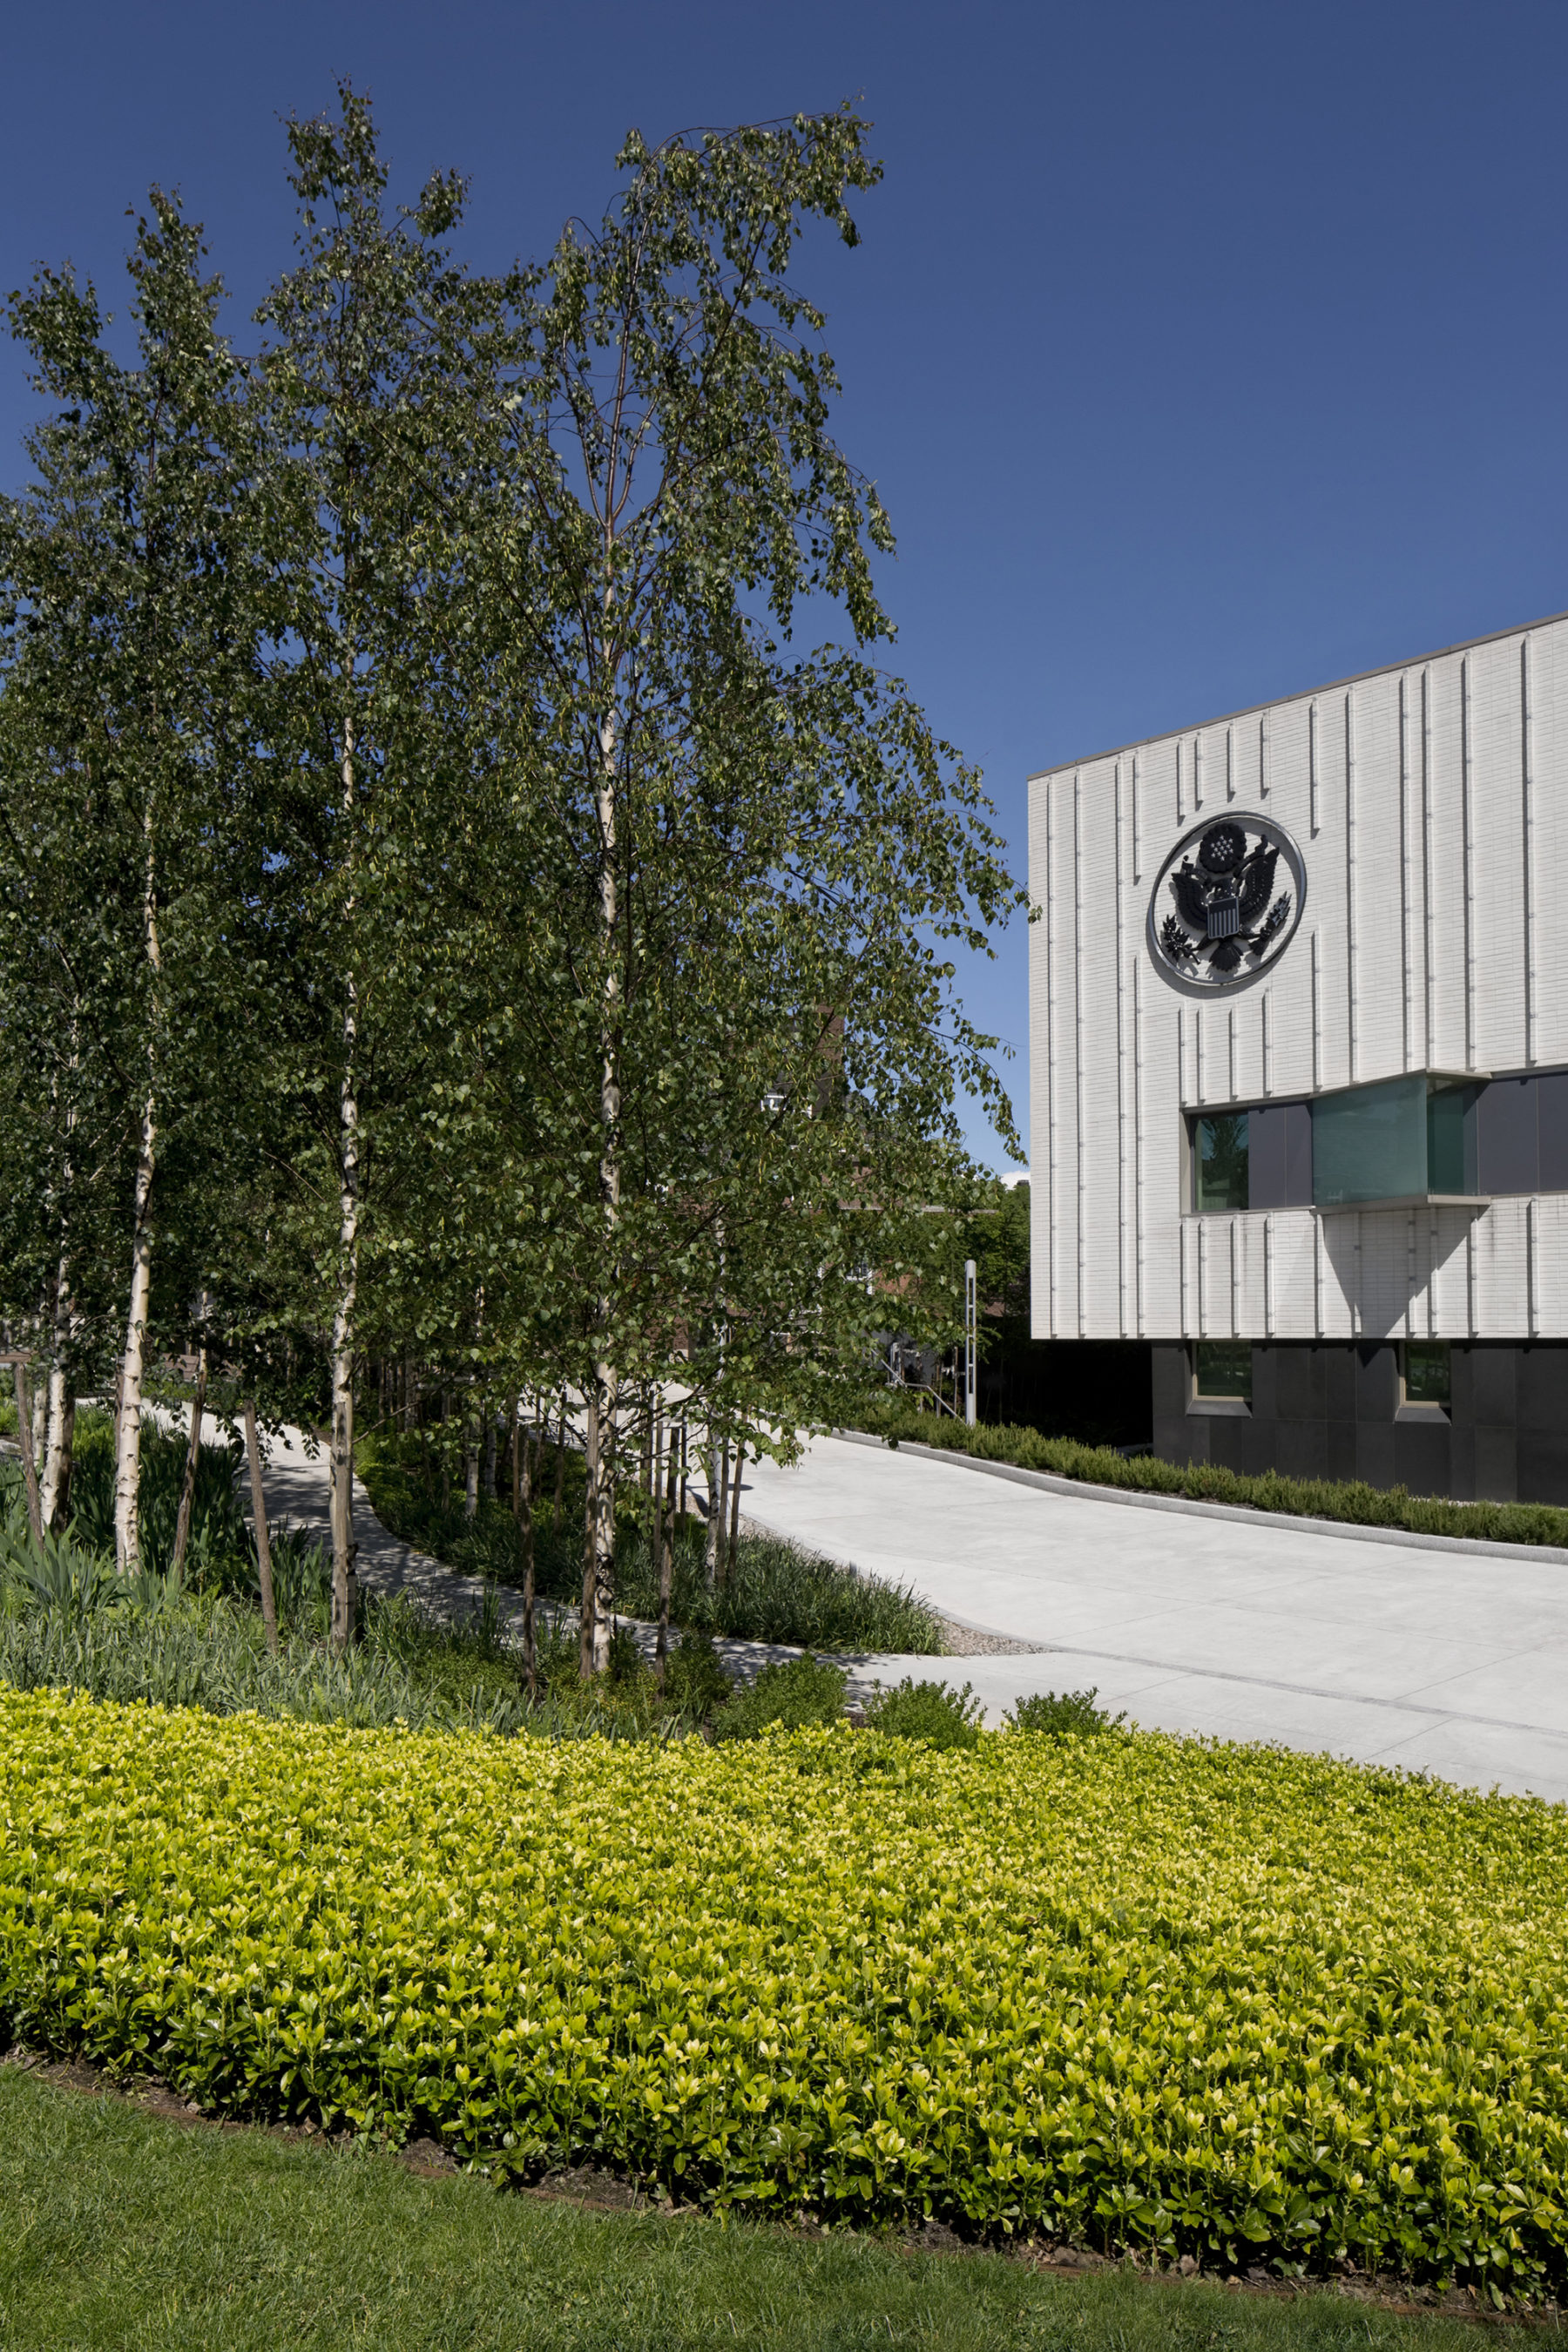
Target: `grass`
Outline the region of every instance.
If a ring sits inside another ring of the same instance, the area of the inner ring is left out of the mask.
[[[710,1633],[832,1651],[937,1654],[943,1647],[940,1622],[909,1590],[849,1570],[766,1536],[742,1536],[734,1577],[715,1590],[707,1584],[703,1562],[704,1529],[689,1519],[675,1541],[672,1613],[674,1623]],[[482,1497],[474,1521],[466,1518],[452,1461],[443,1458],[440,1430],[416,1435],[376,1433],[357,1447],[357,1465],[379,1518],[392,1532],[456,1570],[517,1585],[522,1575],[521,1539],[510,1506]],[[570,1454],[560,1524],[554,1511],[554,1455],[546,1451],[535,1517],[536,1582],[541,1596],[574,1603],[581,1593],[584,1479],[580,1462]],[[649,1620],[658,1614],[658,1580],[646,1527],[628,1503],[617,1527],[616,1608],[623,1614]]]
[[[1051,2280],[1002,2256],[919,2253],[849,2233],[807,2239],[776,2229],[645,2212],[605,2215],[562,2200],[502,2196],[473,2176],[420,2177],[392,2158],[242,2129],[184,2128],[130,2100],[59,2089],[5,2066],[0,2075],[0,2344],[15,2352],[275,2352],[275,2347],[381,2347],[396,2352],[686,2352],[722,2346],[776,2352],[866,2352],[892,2345],[932,2352],[1476,2352],[1476,2328],[1441,2318],[1416,2319],[1327,2296],[1258,2298],[1201,2284],[1155,2284],[1122,2270],[1079,2281]]]
[[[895,1445],[903,1441],[1119,1489],[1217,1502],[1250,1509],[1475,1540],[1568,1548],[1568,1509],[1536,1504],[1466,1502],[1411,1495],[1402,1486],[1381,1490],[1360,1481],[1339,1482],[1243,1475],[1214,1464],[1176,1464],[1152,1455],[1126,1456],[1112,1446],[1093,1445],[1015,1425],[984,1423],[970,1428],[943,1415],[923,1412],[906,1400],[880,1391],[867,1402],[858,1426]]]

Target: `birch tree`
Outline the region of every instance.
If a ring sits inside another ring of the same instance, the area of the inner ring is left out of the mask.
[[[880,501],[827,430],[837,381],[820,314],[786,274],[802,229],[818,223],[855,244],[850,198],[879,177],[852,110],[623,150],[624,197],[595,231],[570,224],[546,269],[517,271],[507,289],[518,347],[503,476],[510,497],[485,546],[497,740],[526,746],[538,787],[526,804],[533,856],[490,843],[498,892],[512,888],[533,952],[516,978],[535,1052],[511,1082],[520,1117],[551,1136],[547,1209],[533,1175],[529,1202],[558,1301],[575,1309],[561,1363],[584,1397],[588,1486],[582,1639],[584,1669],[605,1665],[612,1596],[616,1442],[631,1386],[681,1377],[718,1422],[742,1409],[792,1413],[847,1371],[873,1317],[867,1267],[892,1270],[955,1134],[954,1090],[970,1084],[1012,1130],[989,1048],[953,1000],[946,940],[979,944],[1016,901],[974,774],[934,737],[915,703],[868,656],[890,633],[872,571],[893,541]],[[791,632],[824,608],[836,636],[797,655]]]
[[[137,345],[133,363],[114,357],[94,289],[47,270],[11,303],[13,328],[33,358],[35,387],[56,409],[28,439],[36,480],[0,517],[0,562],[8,609],[5,643],[7,834],[13,912],[27,926],[35,980],[48,972],[58,1013],[50,1035],[58,1253],[52,1271],[48,1491],[57,1507],[66,1456],[68,1359],[85,1253],[79,1165],[108,1154],[128,1181],[116,1412],[115,1543],[122,1570],[138,1557],[142,1406],[152,1309],[159,1172],[167,1132],[216,1077],[216,1024],[190,1017],[225,1003],[223,907],[230,900],[232,748],[247,735],[242,713],[254,678],[253,633],[245,610],[252,512],[238,365],[216,328],[222,285],[203,274],[201,237],[173,199],[154,189],[129,259]],[[90,1065],[96,1087],[90,1131],[79,1120],[83,1074]],[[106,1068],[119,1072],[128,1097],[116,1107],[101,1083]]]

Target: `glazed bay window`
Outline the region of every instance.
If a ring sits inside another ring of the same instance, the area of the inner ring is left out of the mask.
[[[1476,1195],[1476,1086],[1417,1074],[1319,1097],[1311,1104],[1312,1199],[1318,1208],[1419,1202],[1434,1198],[1464,1199]]]
[[[1252,1343],[1248,1340],[1199,1340],[1193,1344],[1194,1394],[1195,1401],[1250,1404],[1252,1394]]]

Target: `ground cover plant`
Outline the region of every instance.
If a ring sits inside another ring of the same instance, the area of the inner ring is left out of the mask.
[[[1110,1733],[1085,1740],[1002,1732],[960,1750],[818,1726],[742,1744],[559,1742],[261,1722],[0,1689],[0,2009],[18,2038],[157,2070],[198,2102],[404,2137],[424,2132],[511,2177],[584,2154],[721,2204],[863,2220],[932,2214],[976,2232],[1025,2231],[1314,2271],[1338,2260],[1474,2278],[1502,2292],[1563,2282],[1568,2234],[1568,1821],[1561,1810],[1289,1754]]]
[[[1282,1477],[1273,1472],[1252,1477],[1210,1464],[1176,1464],[1005,1424],[964,1425],[943,1414],[923,1412],[906,1400],[879,1391],[859,1417],[862,1428],[893,1444],[908,1442],[1114,1488],[1219,1502],[1247,1508],[1471,1539],[1568,1548],[1568,1509],[1535,1504],[1466,1502],[1411,1495],[1402,1487],[1378,1489],[1358,1481],[1337,1482]]]
[[[687,2215],[584,2210],[574,2199],[498,2198],[481,2179],[417,2174],[393,2158],[253,2131],[183,2125],[130,2100],[54,2087],[11,2066],[0,2066],[0,2336],[11,2352],[275,2352],[279,2345],[336,2352],[347,2342],[397,2352],[607,2352],[610,2347],[703,2352],[717,2342],[750,2352],[864,2352],[890,2346],[940,2352],[1477,2352],[1476,2330],[1315,2295],[1292,2300],[1231,2294],[1201,2283],[1157,2286],[1120,2268],[1097,2277],[1059,2281],[998,2255],[938,2253],[841,2231],[808,2235],[730,2218],[724,2227]]]
[[[690,1517],[676,1532],[671,1612],[673,1622],[715,1634],[826,1650],[935,1654],[943,1647],[940,1621],[908,1590],[808,1554],[776,1538],[742,1534],[732,1575],[709,1584],[704,1559],[705,1529]],[[452,1568],[520,1585],[524,1570],[520,1529],[509,1505],[482,1496],[471,1520],[442,1444],[454,1442],[448,1432],[427,1430],[416,1435],[384,1433],[361,1442],[357,1465],[378,1517],[391,1531]],[[584,1479],[580,1460],[569,1452],[560,1517],[554,1505],[555,1454],[545,1450],[533,1528],[537,1588],[541,1594],[576,1606],[583,1586]],[[617,1517],[613,1597],[618,1613],[651,1621],[658,1614],[658,1580],[642,1499],[626,1495]]]

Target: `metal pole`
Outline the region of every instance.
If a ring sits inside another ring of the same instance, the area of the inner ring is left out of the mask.
[[[976,1352],[977,1334],[976,1262],[972,1259],[965,1261],[964,1386],[965,1392],[964,1415],[966,1425],[973,1427],[976,1422]]]

